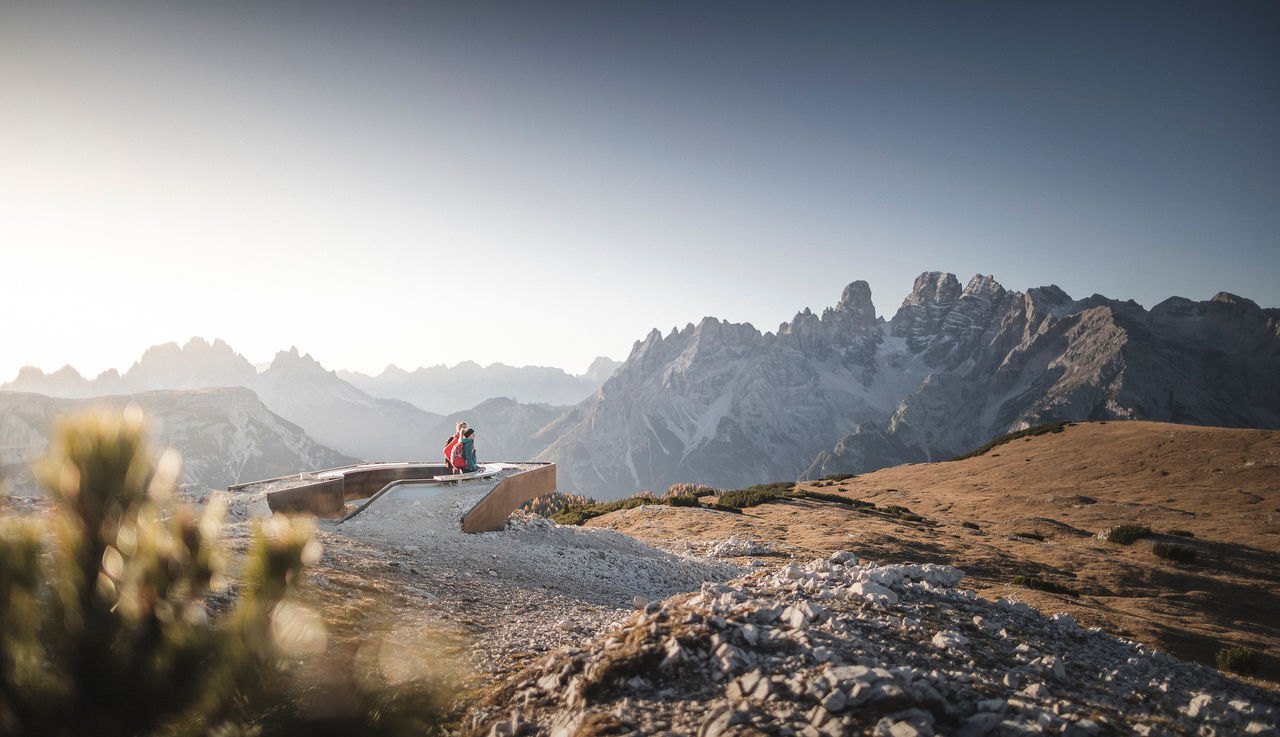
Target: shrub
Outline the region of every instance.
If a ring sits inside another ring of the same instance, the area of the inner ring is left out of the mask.
[[[924,518],[908,509],[898,505],[888,505],[879,509],[879,511],[887,516],[905,521],[916,522],[925,522]]]
[[[1197,557],[1198,551],[1188,546],[1160,542],[1153,545],[1153,552],[1158,557],[1181,563],[1191,563],[1195,561]]]
[[[1013,534],[1014,536],[1043,542],[1046,539],[1043,535],[1037,532],[1017,532]]]
[[[839,494],[833,493],[818,492],[805,490],[800,490],[788,495],[793,498],[803,498],[836,503],[848,506],[853,506],[854,500]]]
[[[740,509],[754,506],[782,498],[795,487],[795,482],[776,482],[756,485],[743,489],[727,491],[723,493],[718,501],[718,507],[736,507]]]
[[[1075,596],[1076,592],[1072,589],[1063,585],[1036,577],[1020,576],[1016,576],[1010,581],[1014,585],[1040,590],[1052,593]]]
[[[681,507],[701,507],[698,497],[692,494],[665,496],[661,498],[654,497],[651,492],[642,492],[633,496],[607,503],[594,502],[583,504],[570,504],[549,518],[557,523],[564,525],[581,525],[589,520],[614,511],[633,508],[645,505],[667,505]]]
[[[962,527],[975,530],[980,530],[980,526],[975,523],[968,521],[964,521],[966,522],[962,522]]]
[[[308,609],[285,600],[295,589],[304,561],[319,557],[312,523],[277,517],[256,526],[234,609],[212,625],[203,599],[227,581],[226,555],[216,545],[223,509],[212,503],[199,518],[189,507],[171,502],[181,466],[172,453],[153,466],[148,456],[142,412],[134,406],[122,413],[101,412],[65,421],[60,427],[37,474],[56,506],[52,521],[0,518],[0,665],[0,733],[8,735],[136,735],[179,729],[229,711],[240,693],[255,690],[280,654],[290,626],[324,639]]]
[[[1112,542],[1124,545],[1129,545],[1139,539],[1148,537],[1152,534],[1152,530],[1147,525],[1131,524],[1124,524],[1113,527],[1105,533],[1105,539]]]
[[[1020,438],[1028,438],[1044,434],[1061,432],[1068,426],[1073,426],[1073,423],[1063,422],[1055,422],[1032,427],[999,436],[981,447],[970,452],[950,459],[950,461],[958,461],[980,456],[994,448]]]
[[[567,508],[571,506],[588,506],[596,503],[594,500],[579,494],[556,491],[536,497],[522,504],[520,508],[538,515],[550,518]]]
[[[664,497],[685,496],[691,495],[699,498],[707,496],[712,496],[716,494],[718,490],[706,484],[696,484],[685,482],[671,484],[668,490]]]
[[[831,482],[839,482],[854,478],[857,476],[855,474],[847,473],[840,473],[824,476],[823,480]]]
[[[1166,533],[1172,536],[1175,536],[1187,538],[1193,538],[1195,537],[1194,533],[1188,530],[1182,529],[1171,529]]]
[[[1216,655],[1216,663],[1219,670],[1241,674],[1251,674],[1257,671],[1259,664],[1259,658],[1257,652],[1248,648],[1238,647],[1236,648],[1224,648],[1219,650]]]

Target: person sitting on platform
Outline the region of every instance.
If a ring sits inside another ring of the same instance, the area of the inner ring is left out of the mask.
[[[465,465],[461,470],[465,473],[470,473],[478,471],[478,466],[476,458],[476,453],[474,445],[474,429],[469,427],[462,431],[462,440],[461,440],[465,461]]]

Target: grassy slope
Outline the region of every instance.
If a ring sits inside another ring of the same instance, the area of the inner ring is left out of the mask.
[[[610,514],[592,521],[648,540],[721,539],[733,534],[772,542],[777,548],[803,555],[848,548],[876,561],[941,561],[966,568],[968,585],[993,598],[1014,593],[1045,612],[1068,611],[1082,623],[1149,643],[1185,658],[1212,665],[1218,648],[1243,645],[1263,652],[1262,676],[1280,682],[1280,509],[1280,432],[1190,427],[1146,422],[1082,423],[1059,432],[1014,440],[976,457],[954,462],[900,466],[813,489],[864,499],[879,506],[902,505],[923,516],[928,523],[909,523],[820,501],[794,501],[749,508],[743,516],[684,510],[645,520],[636,514]],[[1123,522],[1149,525],[1157,534],[1126,547],[1097,540],[1094,533]],[[1153,555],[1152,544],[1163,541],[1187,545],[1200,551],[1195,564],[1178,564]],[[1013,586],[1014,576],[1034,577],[1066,586],[1080,595],[1068,596]],[[1174,529],[1191,531],[1193,539],[1162,534]],[[1013,535],[1030,532],[1044,536],[1044,542]],[[980,531],[962,527],[964,522],[977,523]]]

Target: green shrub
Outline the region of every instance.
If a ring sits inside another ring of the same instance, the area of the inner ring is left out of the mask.
[[[782,498],[795,487],[795,482],[776,482],[756,485],[743,489],[727,491],[723,493],[718,501],[718,507],[735,507],[739,509],[747,508]]]
[[[823,480],[831,482],[839,482],[851,479],[856,477],[856,474],[846,473],[840,473],[824,476]]]
[[[644,505],[666,505],[680,507],[700,507],[699,497],[692,494],[686,494],[657,498],[647,491],[633,496],[607,503],[570,504],[549,518],[557,523],[564,525],[581,525],[589,520],[614,511],[635,508]]]
[[[1198,551],[1188,546],[1160,542],[1153,545],[1153,552],[1158,557],[1181,563],[1191,563],[1195,561],[1197,557]]]
[[[142,413],[134,406],[123,413],[91,413],[62,423],[37,474],[56,507],[52,520],[0,518],[0,664],[0,733],[7,735],[139,735],[205,724],[232,710],[241,693],[257,690],[282,655],[289,626],[325,638],[308,609],[286,600],[294,591],[305,562],[319,557],[313,522],[275,517],[256,526],[233,609],[211,624],[204,597],[222,587],[229,574],[226,556],[217,543],[223,508],[211,503],[201,516],[172,499],[181,464],[169,453],[154,467],[149,457]]]
[[[1013,536],[1044,542],[1045,538],[1042,534],[1035,532],[1025,532],[1019,532],[1013,533]]]
[[[905,521],[916,522],[923,522],[926,520],[921,516],[904,507],[897,505],[887,505],[878,509],[883,514],[890,517]]]
[[[1241,674],[1251,674],[1257,671],[1259,664],[1259,656],[1257,652],[1248,648],[1237,647],[1235,648],[1224,648],[1219,650],[1216,655],[1216,663],[1219,670]]]
[[[806,490],[799,490],[787,496],[794,498],[803,498],[836,503],[848,506],[854,506],[854,500],[848,497],[839,494],[833,493],[818,492]]]
[[[1036,577],[1020,576],[1016,576],[1010,581],[1014,585],[1054,593],[1074,596],[1077,593],[1072,589],[1063,585]]]
[[[1062,432],[1068,425],[1072,427],[1073,423],[1063,422],[1055,422],[1032,427],[999,436],[981,447],[970,452],[950,459],[950,461],[958,461],[980,456],[994,448],[1020,438],[1028,438],[1045,434]]]
[[[1113,527],[1106,532],[1106,539],[1110,542],[1126,545],[1131,544],[1137,540],[1148,537],[1152,534],[1152,530],[1147,525],[1131,524],[1124,524]]]
[[[1194,533],[1188,530],[1182,529],[1171,529],[1166,533],[1172,536],[1175,536],[1187,538],[1193,538],[1195,537]]]
[[[966,522],[962,522],[962,527],[975,530],[981,530],[978,524],[968,521],[964,521]]]

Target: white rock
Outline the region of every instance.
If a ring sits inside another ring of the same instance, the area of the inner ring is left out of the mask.
[[[856,566],[859,560],[858,556],[851,552],[842,550],[834,553],[830,556],[829,561],[834,564],[849,566]]]
[[[1062,612],[1054,614],[1050,617],[1051,621],[1060,627],[1069,631],[1076,632],[1080,631],[1080,627],[1069,613]]]
[[[848,697],[843,689],[836,688],[831,690],[821,701],[821,706],[829,712],[836,713],[844,710],[848,704]]]
[[[1195,695],[1190,701],[1187,708],[1187,712],[1188,716],[1194,719],[1199,718],[1202,712],[1213,703],[1213,699],[1210,694],[1201,692]]]
[[[896,604],[899,599],[897,594],[885,586],[871,581],[859,581],[849,587],[850,598],[856,597],[861,598],[870,603],[882,606]]]
[[[961,647],[969,643],[969,638],[958,632],[952,631],[942,631],[935,634],[931,641],[934,647],[941,649],[949,649]]]

